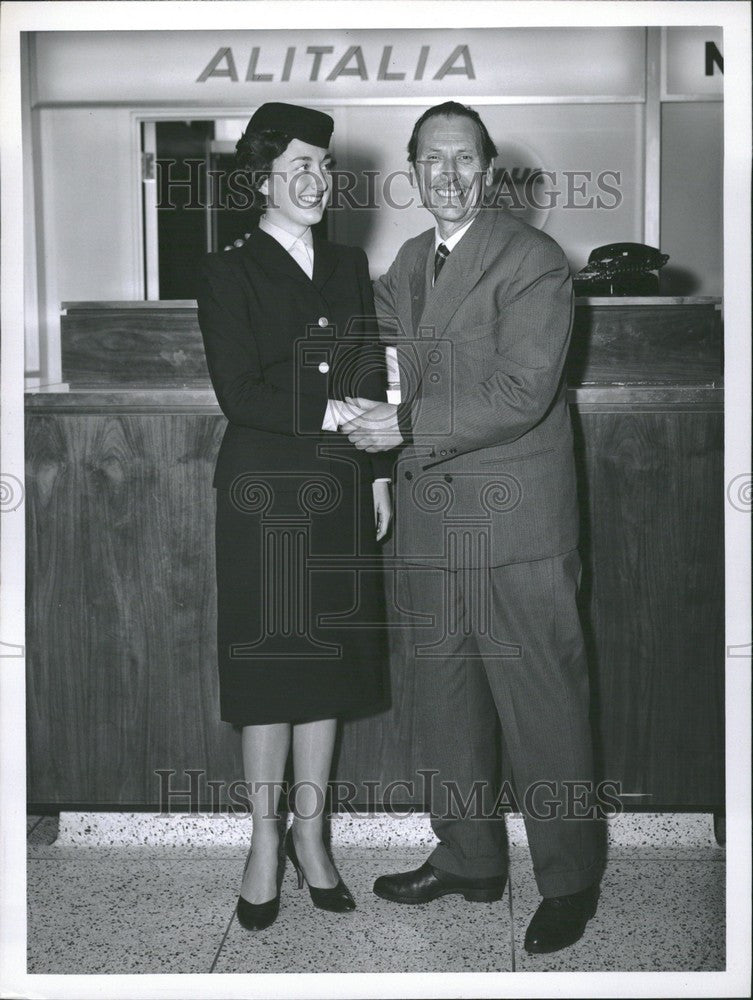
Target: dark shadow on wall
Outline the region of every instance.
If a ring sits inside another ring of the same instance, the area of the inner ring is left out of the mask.
[[[659,273],[659,294],[666,296],[690,296],[699,294],[699,290],[701,283],[696,273],[685,268],[667,265]]]
[[[597,644],[592,619],[594,572],[590,526],[592,514],[584,432],[580,415],[575,407],[571,405],[570,410],[573,429],[577,487],[580,518],[580,534],[579,549],[582,566],[582,575],[578,598],[578,605],[585,642],[589,673],[590,693],[590,719],[593,739],[594,757],[594,770],[597,782],[605,777],[604,768],[603,736],[600,730],[601,707],[599,682],[600,674]]]

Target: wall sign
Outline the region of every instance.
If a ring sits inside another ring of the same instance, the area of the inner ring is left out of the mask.
[[[296,45],[287,47],[282,66],[266,67],[272,71],[263,72],[258,64],[263,60],[260,46],[252,47],[246,72],[242,79],[247,82],[289,82],[295,69],[296,75],[310,82],[317,82],[321,79],[332,82],[345,77],[356,77],[363,81],[402,81],[408,79],[419,81],[424,80],[432,46],[422,44],[412,65],[407,69],[389,68],[394,62],[392,45],[382,46],[376,71],[372,62],[371,74],[367,64],[377,54],[359,45],[350,45],[338,59],[333,45],[308,45],[301,53]],[[456,45],[431,77],[432,80],[442,80],[447,76],[462,76],[469,80],[476,79],[469,45]],[[240,79],[232,47],[221,47],[196,79],[201,84],[209,79],[227,78],[237,83]],[[337,59],[331,69],[321,69],[325,56]]]
[[[491,97],[497,103],[514,103],[529,99],[642,101],[644,90],[645,28],[545,28],[421,30],[376,28],[354,30],[43,32],[34,35],[36,66],[35,104],[132,103],[157,106],[177,102],[200,105],[247,105],[272,100],[297,100],[305,102],[418,102],[422,99]]]
[[[664,97],[670,98],[681,97],[722,98],[724,77],[723,48],[723,32],[721,27],[667,27],[665,31],[665,78]]]

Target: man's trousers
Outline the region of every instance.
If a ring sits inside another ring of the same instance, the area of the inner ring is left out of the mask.
[[[431,823],[439,842],[429,860],[438,868],[460,876],[485,877],[506,873],[507,865],[504,819],[493,816],[499,793],[497,718],[513,774],[517,803],[523,813],[538,887],[543,897],[564,895],[583,889],[598,879],[601,872],[600,826],[593,818],[593,771],[587,662],[576,600],[582,567],[577,549],[552,558],[483,569],[444,570],[409,564],[397,574],[401,609],[422,617],[411,629],[411,655],[415,670],[417,715],[421,741],[419,755],[422,766],[438,772],[432,779]]]

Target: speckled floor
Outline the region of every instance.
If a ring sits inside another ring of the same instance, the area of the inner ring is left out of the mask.
[[[500,903],[468,903],[453,895],[423,906],[401,906],[378,899],[370,890],[376,875],[417,867],[426,857],[431,836],[424,818],[342,819],[332,837],[338,867],[358,902],[355,913],[334,916],[314,908],[306,890],[298,891],[290,864],[285,870],[279,919],[259,934],[246,931],[233,918],[248,826],[199,817],[161,818],[122,814],[64,814],[59,823],[57,817],[28,817],[28,973],[146,973],[361,972],[660,971],[723,970],[725,958],[724,851],[714,842],[710,816],[623,817],[610,829],[609,854],[598,913],[577,945],[550,956],[530,956],[522,949],[526,926],[539,901],[521,823],[509,820],[511,864],[509,887]]]

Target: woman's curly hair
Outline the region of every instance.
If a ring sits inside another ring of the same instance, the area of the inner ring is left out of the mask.
[[[246,173],[252,189],[257,197],[264,199],[259,189],[271,172],[274,160],[282,154],[291,142],[291,136],[284,132],[270,129],[254,130],[247,129],[236,144],[235,159],[235,168]]]

